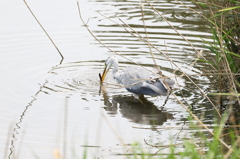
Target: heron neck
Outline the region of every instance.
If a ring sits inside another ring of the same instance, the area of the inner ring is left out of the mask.
[[[113,76],[115,76],[118,72],[118,64],[119,63],[115,62],[113,64],[113,69],[112,73],[113,71]]]
[[[113,75],[114,79],[118,81],[118,83],[122,83],[122,81],[120,77],[120,73],[118,71],[118,67],[114,67],[113,70]]]

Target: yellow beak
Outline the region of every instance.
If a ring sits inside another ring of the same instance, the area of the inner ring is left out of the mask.
[[[103,82],[110,68],[108,65],[106,65],[102,74],[101,78],[101,82]]]

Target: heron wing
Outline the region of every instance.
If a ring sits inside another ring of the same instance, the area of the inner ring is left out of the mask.
[[[151,73],[151,72],[148,71],[138,66],[128,66],[121,72],[117,80],[119,83],[123,84],[128,91],[136,94],[153,95],[167,95],[168,93],[168,91],[163,84],[160,79],[157,79],[151,80],[150,77],[153,77]]]

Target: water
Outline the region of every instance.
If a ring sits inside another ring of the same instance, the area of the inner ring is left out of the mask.
[[[140,144],[141,148],[149,152],[155,153],[158,149],[147,146],[144,140],[149,144],[169,145],[171,137],[175,143],[181,143],[183,137],[188,138],[194,133],[189,129],[180,130],[183,126],[188,128],[186,120],[188,114],[182,106],[171,95],[165,105],[166,97],[147,97],[147,101],[141,103],[133,98],[129,92],[117,85],[110,72],[105,80],[108,84],[100,87],[98,74],[102,72],[104,67],[104,61],[110,56],[114,54],[97,42],[90,34],[80,21],[76,1],[29,1],[28,4],[53,40],[65,58],[61,64],[60,56],[22,1],[10,0],[0,2],[1,19],[0,42],[1,40],[0,53],[1,77],[0,81],[1,91],[0,102],[1,100],[0,149],[6,151],[0,153],[5,158],[13,151],[10,158],[51,158],[59,153],[65,158],[81,158],[86,147],[90,158],[96,157],[103,158],[125,158],[119,154],[125,154],[132,143],[136,142]],[[149,46],[127,32],[121,27],[101,16],[98,12],[108,17],[118,15],[114,20],[121,24],[118,17],[132,27],[140,34],[145,37],[145,32],[143,28],[142,13],[138,1],[79,1],[83,18],[88,24],[90,30],[111,49],[127,57],[130,61],[118,56],[120,69],[128,65],[136,63],[150,69],[155,65],[149,52]],[[175,32],[168,25],[158,14],[145,5],[145,21],[149,40],[185,71],[190,74],[200,73],[205,64],[198,63],[193,67],[188,66],[197,58],[196,51]],[[162,1],[152,3],[166,19],[198,49],[202,49],[202,43],[198,36],[210,39],[209,28],[200,16],[185,8],[175,1]],[[207,123],[211,123],[212,118],[211,107],[205,107],[208,103],[200,95],[196,93],[197,89],[185,78],[177,78],[186,98],[193,107],[193,112],[200,117],[204,112]],[[157,62],[165,75],[171,76],[180,72],[175,66],[171,66],[166,57],[151,48]],[[207,77],[200,77],[196,75],[191,77],[204,91],[208,88],[211,82]],[[190,2],[184,0],[184,4],[192,7],[196,7]],[[159,152],[161,153],[168,152],[167,147]],[[182,99],[178,89],[174,92]],[[163,127],[175,127],[170,130]]]

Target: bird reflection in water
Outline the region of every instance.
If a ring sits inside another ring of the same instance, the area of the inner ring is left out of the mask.
[[[132,122],[139,124],[150,125],[161,125],[169,119],[173,119],[173,114],[160,110],[150,101],[145,98],[141,99],[141,101],[140,101],[136,99],[135,100],[133,96],[124,96],[120,95],[112,96],[110,99],[109,97],[105,91],[105,86],[101,86],[100,88],[104,98],[104,101],[105,109],[109,115],[113,116],[119,113],[121,113],[123,117],[128,119]]]

